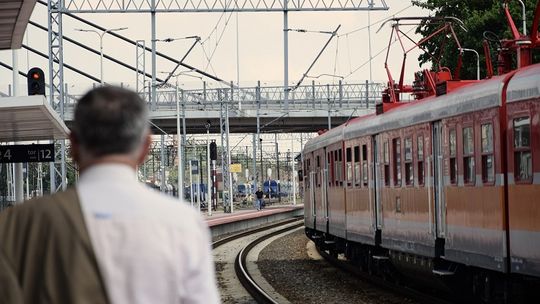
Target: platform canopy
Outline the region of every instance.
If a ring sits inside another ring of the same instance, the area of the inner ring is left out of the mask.
[[[21,48],[24,33],[37,0],[0,0],[0,50],[16,49]]]
[[[39,140],[66,139],[69,133],[69,129],[58,115],[48,103],[46,97],[39,95],[33,96],[11,97],[4,97],[0,98],[0,142],[31,141]]]

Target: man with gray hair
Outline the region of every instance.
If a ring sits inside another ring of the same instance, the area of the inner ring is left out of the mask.
[[[210,249],[208,229],[198,214],[187,205],[149,189],[136,181],[135,168],[144,161],[151,143],[147,106],[136,93],[121,88],[107,86],[92,90],[78,101],[70,137],[72,158],[80,168],[80,178],[77,186],[64,192],[33,200],[0,214],[0,303],[215,303],[219,303]]]

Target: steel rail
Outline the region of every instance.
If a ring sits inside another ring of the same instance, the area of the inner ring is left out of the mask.
[[[294,222],[299,220],[299,217],[293,217],[293,218],[281,221],[268,225],[267,225],[253,229],[234,234],[219,240],[213,242],[212,245],[212,249],[215,249],[225,244],[243,237],[270,229]]]
[[[301,222],[269,233],[255,240],[242,249],[238,254],[235,261],[235,270],[238,278],[244,287],[257,302],[258,303],[280,304],[276,301],[258,285],[249,273],[246,266],[247,255],[258,244],[272,237],[303,226],[303,219],[295,221]]]

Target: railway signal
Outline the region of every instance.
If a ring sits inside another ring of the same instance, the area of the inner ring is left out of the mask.
[[[31,69],[30,69],[27,75],[28,94],[29,96],[34,95],[45,95],[45,82],[44,71],[39,68],[35,67]]]

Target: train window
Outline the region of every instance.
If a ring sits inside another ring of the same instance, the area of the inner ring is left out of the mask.
[[[337,183],[335,184],[339,183],[340,186],[343,186],[343,154],[342,149],[339,149],[338,152],[338,166],[337,171],[338,173],[336,179],[337,179]]]
[[[458,170],[456,158],[457,145],[456,134],[456,130],[452,128],[449,132],[449,145],[450,167],[450,180],[451,184],[456,184],[457,182],[457,174]]]
[[[491,123],[486,124],[481,124],[481,132],[482,154],[482,181],[485,183],[490,183],[494,182],[495,177],[494,168],[493,143],[493,128]]]
[[[335,171],[334,178],[335,186],[337,186],[339,182],[340,178],[340,154],[337,149],[336,151],[334,151],[335,162],[334,165],[334,173]]]
[[[385,141],[384,144],[384,163],[389,163],[389,155],[388,142]]]
[[[361,178],[360,170],[361,166],[360,161],[360,148],[359,146],[355,146],[354,149],[354,163],[355,187],[356,187],[360,186],[360,182]]]
[[[412,138],[405,138],[404,144],[405,152],[405,181],[406,185],[413,185],[414,181],[413,167],[412,156]]]
[[[307,173],[309,175],[308,167],[308,163],[309,159],[305,159],[303,165],[303,174]],[[306,188],[309,188],[309,183],[307,179],[308,178],[304,178],[304,180],[305,180],[307,184],[306,183]],[[299,173],[299,179],[301,175]],[[300,170],[299,171],[300,173]]]
[[[315,170],[315,185],[316,183],[318,188],[319,187],[321,186],[321,158],[318,154],[316,160],[317,166],[317,170]]]
[[[303,172],[305,175],[305,179],[304,177],[306,187],[308,188],[312,187],[310,185],[311,169],[310,164],[310,160],[309,158],[304,162],[306,163],[304,172]]]
[[[404,143],[405,145],[405,161],[412,161],[412,139],[410,138],[406,138]]]
[[[514,134],[514,178],[518,181],[530,181],[532,178],[532,164],[531,145],[530,141],[531,137],[530,130],[530,117],[521,117],[513,120]]]
[[[384,180],[385,186],[389,186],[390,184],[390,177],[389,158],[389,148],[388,143],[386,140],[383,145],[383,151],[384,171]]]
[[[393,167],[394,171],[394,185],[397,186],[401,186],[401,142],[400,138],[396,138],[392,140],[393,147],[394,165]]]
[[[474,132],[472,127],[464,127],[463,130],[463,157],[464,179],[464,183],[469,184],[474,183],[475,177],[474,149]]]
[[[339,182],[339,175],[340,163],[338,150],[335,150],[334,153],[334,160],[335,158],[334,167],[334,182],[335,186],[337,186]]]
[[[368,186],[368,160],[367,158],[368,154],[367,149],[367,145],[362,145],[362,182],[364,187]]]
[[[347,148],[346,149],[346,174],[347,186],[352,186],[353,179],[352,164],[352,152],[350,147],[349,147]]]
[[[424,182],[424,145],[423,136],[418,136],[417,139],[417,160],[418,180],[418,184],[423,186]]]
[[[336,178],[336,173],[335,171],[337,167],[336,164],[337,158],[336,151],[333,151],[329,153],[329,161],[328,159],[329,165],[329,172],[331,172],[331,177],[329,181],[329,186],[333,186],[333,184]]]

